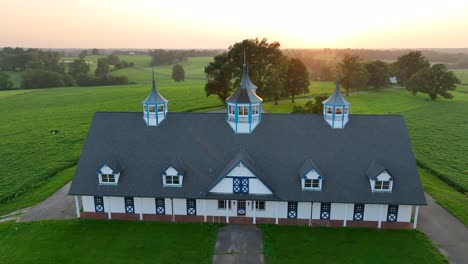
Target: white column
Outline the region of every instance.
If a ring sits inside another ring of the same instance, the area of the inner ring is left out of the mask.
[[[80,218],[80,212],[79,201],[78,196],[75,195],[75,200],[76,212],[77,218]]]
[[[279,203],[277,200],[276,207],[276,213],[275,224],[278,224],[279,223],[278,218]]]
[[[140,196],[139,201],[140,208],[139,212],[139,216],[140,220],[143,220],[142,204],[142,199]]]
[[[110,197],[107,197],[108,207],[108,219],[112,219],[111,214],[111,210]]]
[[[414,218],[413,229],[416,229],[417,227],[418,216],[419,210],[419,206],[416,206],[416,209]]]
[[[379,230],[381,227],[382,217],[383,205],[380,205],[379,209],[379,213],[378,226]]]
[[[173,202],[173,198],[171,198],[171,210],[172,218],[172,222],[175,222],[174,209]]]
[[[253,224],[256,224],[256,205],[255,201],[251,201],[253,202]]]
[[[313,208],[314,202],[311,202],[311,211],[309,221],[309,226],[312,226],[312,222],[313,212]]]
[[[343,227],[346,227],[347,225],[347,218],[348,204],[345,204],[345,211],[344,216]]]
[[[229,200],[225,200],[226,216],[226,223],[229,223]]]
[[[206,203],[206,199],[202,200],[204,201],[204,222],[207,222],[207,212]]]

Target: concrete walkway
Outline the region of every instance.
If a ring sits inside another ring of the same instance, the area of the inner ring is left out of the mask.
[[[232,264],[236,263],[249,264],[264,264],[263,249],[262,234],[261,230],[252,225],[230,225],[220,229],[217,235],[217,239],[215,247],[215,254],[213,258],[212,264]]]
[[[418,224],[418,228],[425,233],[441,252],[444,255],[448,258],[451,263],[461,264],[464,263],[468,263],[468,228],[460,221],[445,209],[436,203],[432,197],[426,194],[427,206],[421,206],[420,208]]]
[[[50,219],[67,219],[76,218],[76,210],[74,196],[68,196],[68,193],[71,183],[72,182],[68,183],[51,196],[31,209],[26,212],[18,221],[28,221]]]

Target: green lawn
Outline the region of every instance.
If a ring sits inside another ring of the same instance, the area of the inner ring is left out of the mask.
[[[20,223],[0,223],[0,263],[4,264],[49,263],[167,263],[211,263],[218,225],[179,223],[180,224],[149,222],[142,222],[75,220],[68,220],[64,221],[51,221]]]
[[[391,264],[398,263],[447,263],[447,261],[421,232],[414,230],[384,230],[349,228],[314,228],[295,226],[278,226],[266,225],[262,226],[264,243],[264,256],[267,264],[298,263],[378,263],[382,264],[387,263]]]
[[[460,80],[462,84],[467,85],[468,85],[468,69],[453,69],[452,71],[455,73]]]

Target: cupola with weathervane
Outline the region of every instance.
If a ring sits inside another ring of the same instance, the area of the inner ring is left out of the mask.
[[[168,100],[161,96],[157,89],[154,76],[154,71],[152,71],[152,88],[150,93],[146,99],[142,101],[143,107],[143,118],[148,126],[157,126],[166,118],[167,112],[167,106]]]
[[[246,65],[245,53],[244,56],[243,72],[239,87],[237,89],[226,101],[227,109],[227,122],[236,133],[251,133],[261,121],[261,106],[263,99],[258,96],[255,92],[257,87],[250,81],[247,64]]]
[[[323,109],[323,113],[325,121],[333,128],[344,128],[346,124],[349,120],[349,115],[350,107],[351,103],[345,99],[341,93],[340,89],[339,80],[339,74],[338,74],[336,83],[336,87],[334,92],[328,99],[323,102],[324,107]]]

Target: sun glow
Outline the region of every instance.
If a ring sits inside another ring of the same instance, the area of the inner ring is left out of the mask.
[[[363,48],[436,47],[468,47],[468,20],[465,14],[468,13],[468,1],[447,0],[442,4],[438,1],[431,0],[419,1],[396,0],[385,4],[368,0],[342,1],[333,0],[323,1],[252,1],[240,0],[233,2],[225,2],[216,0],[182,1],[126,0],[89,0],[73,1],[51,0],[4,0],[1,9],[7,10],[0,19],[0,46],[110,48],[225,48],[235,42],[247,38],[263,37],[278,41],[286,48],[314,48],[327,47],[336,48],[359,47]]]

